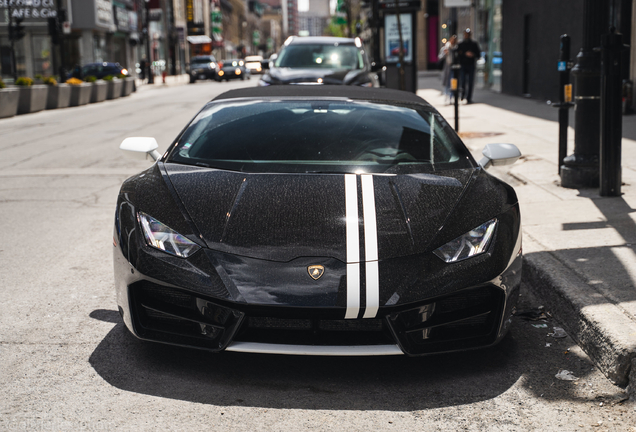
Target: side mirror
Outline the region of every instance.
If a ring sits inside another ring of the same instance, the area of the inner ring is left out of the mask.
[[[155,138],[151,137],[130,137],[123,140],[119,148],[127,151],[132,152],[137,155],[143,155],[144,159],[148,154],[156,161],[161,157],[161,153],[156,150],[158,148],[158,144]]]
[[[262,60],[260,61],[261,67],[264,71],[265,70],[269,69],[269,60]]]
[[[513,144],[501,143],[495,144],[487,144],[482,151],[483,158],[478,163],[485,169],[489,168],[492,165],[497,166],[513,164],[521,155],[521,153],[517,147]]]

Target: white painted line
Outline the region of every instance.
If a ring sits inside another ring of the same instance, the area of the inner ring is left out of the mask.
[[[358,317],[360,306],[360,263],[347,264],[347,307],[345,317],[345,319],[355,319]]]
[[[379,307],[379,278],[378,255],[377,225],[373,179],[373,175],[361,175],[362,194],[363,216],[364,217],[366,276],[366,309],[363,318],[375,318]]]
[[[359,226],[357,191],[357,182],[356,175],[348,174],[345,175],[346,227],[346,246],[347,268],[347,307],[345,315],[345,319],[356,319],[359,313],[360,305],[360,263]]]

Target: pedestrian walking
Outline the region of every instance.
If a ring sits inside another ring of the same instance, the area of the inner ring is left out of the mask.
[[[460,63],[461,69],[460,78],[462,93],[461,99],[466,101],[469,104],[473,102],[472,98],[473,92],[476,66],[476,62],[481,56],[481,52],[478,43],[472,39],[471,31],[468,27],[464,32],[464,36],[462,42],[459,43],[457,48],[460,59]]]
[[[443,89],[442,91],[446,98],[448,104],[452,103],[452,94],[450,88],[451,79],[453,78],[453,69],[452,71],[453,56],[456,55],[457,45],[457,35],[452,35],[447,43],[442,46],[438,55],[438,60],[442,62],[442,81]]]

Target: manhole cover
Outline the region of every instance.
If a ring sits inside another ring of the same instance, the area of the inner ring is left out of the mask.
[[[496,132],[459,132],[459,134],[458,134],[461,138],[468,139],[483,138],[501,135],[504,133]]]

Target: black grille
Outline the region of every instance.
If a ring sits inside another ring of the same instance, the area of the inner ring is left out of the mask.
[[[243,317],[242,313],[209,301],[188,292],[157,284],[147,281],[141,281],[129,287],[132,307],[134,311],[133,320],[136,332],[143,338],[182,345],[189,345],[216,350],[222,349],[227,345]]]
[[[503,291],[493,286],[485,286],[462,291],[446,297],[435,299],[421,306],[395,313],[390,316],[390,322],[393,330],[404,350],[409,354],[423,354],[431,352],[449,351],[487,345],[495,341],[505,297]]]
[[[245,321],[235,339],[236,341],[307,345],[338,345],[342,346],[357,345],[371,345],[396,344],[388,328],[383,319],[336,320],[332,319],[308,318],[278,318],[249,316]]]

